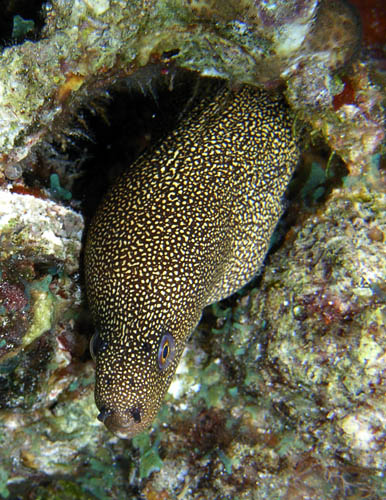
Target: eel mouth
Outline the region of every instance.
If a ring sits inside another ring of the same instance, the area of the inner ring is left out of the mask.
[[[105,407],[102,407],[97,418],[114,434],[121,438],[130,439],[144,430],[151,424],[151,420],[143,417],[143,412],[140,408],[136,407],[131,408],[123,414],[116,410]]]

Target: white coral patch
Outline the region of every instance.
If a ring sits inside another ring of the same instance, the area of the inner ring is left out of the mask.
[[[78,261],[81,245],[81,239],[84,226],[82,216],[71,209],[51,201],[28,195],[22,195],[5,191],[0,191],[0,232],[12,231],[13,235],[15,252],[30,249],[43,256],[53,256],[59,261],[63,261],[67,271],[71,273],[78,268]]]

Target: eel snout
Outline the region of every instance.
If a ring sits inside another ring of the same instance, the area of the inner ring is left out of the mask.
[[[102,423],[104,423],[109,430],[120,437],[130,439],[149,426],[152,421],[146,418],[140,408],[131,408],[123,415],[119,410],[103,406],[100,411],[98,418]]]

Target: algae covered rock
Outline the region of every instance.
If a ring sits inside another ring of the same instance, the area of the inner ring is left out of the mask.
[[[76,317],[80,301],[79,284],[72,278],[78,270],[83,221],[79,214],[52,201],[2,190],[0,194],[0,231],[2,244],[0,254],[0,319],[0,377],[1,381],[0,404],[1,409],[38,409],[51,403],[60,391],[50,380],[54,373],[68,365],[70,360],[66,354],[66,337],[71,335],[66,329],[65,322]],[[9,413],[7,418],[18,420],[15,414]]]
[[[81,449],[86,450],[97,459],[103,433],[96,417],[93,390],[94,370],[87,358],[82,361],[87,345],[87,338],[82,335],[81,294],[79,275],[79,261],[84,218],[73,210],[50,200],[3,190],[0,193],[0,231],[2,244],[0,258],[1,277],[0,282],[1,307],[0,312],[0,402],[1,482],[0,495],[4,498],[15,495],[27,498],[31,487],[30,479],[37,475],[67,474],[83,464]],[[87,490],[78,485],[64,482],[57,486],[59,491],[75,493],[80,489],[82,498],[88,498]],[[38,493],[44,497],[44,490]]]
[[[259,318],[266,324],[266,356],[284,387],[287,383],[303,402],[300,406],[295,401],[287,406],[284,392],[280,397],[291,420],[302,427],[312,438],[316,438],[318,452],[327,453],[334,449],[337,456],[358,466],[381,470],[384,466],[386,450],[382,438],[386,415],[385,411],[386,395],[383,377],[385,353],[385,292],[386,258],[384,241],[386,197],[383,189],[356,187],[333,192],[324,211],[311,216],[301,227],[295,227],[285,248],[271,259],[265,271],[261,291],[257,294]]]
[[[359,16],[348,2],[341,0],[274,1],[230,0],[223,2],[205,0],[197,1],[178,0],[168,1],[96,1],[54,0],[45,5],[42,14],[46,21],[40,35],[40,39],[5,48],[0,55],[0,162],[6,166],[22,160],[39,144],[48,137],[60,137],[72,128],[71,122],[81,106],[93,104],[96,98],[104,96],[119,81],[145,67],[155,65],[155,73],[172,72],[175,66],[190,69],[203,76],[221,77],[236,83],[247,83],[272,89],[286,83],[288,100],[300,117],[310,123],[314,132],[323,134],[333,149],[343,156],[354,172],[367,169],[369,156],[378,148],[384,136],[382,121],[382,83],[371,77],[372,59],[354,67],[354,77],[347,79],[346,69],[360,55],[361,23]]]

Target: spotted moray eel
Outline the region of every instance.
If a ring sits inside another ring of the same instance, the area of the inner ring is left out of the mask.
[[[100,412],[99,417],[113,433],[129,439],[150,425],[157,413],[170,384],[189,337],[199,321],[204,307],[232,294],[253,278],[260,267],[268,248],[270,238],[282,211],[283,196],[298,160],[298,143],[293,131],[293,121],[283,99],[252,87],[244,86],[236,92],[224,87],[201,101],[166,139],[142,157],[122,175],[104,199],[89,228],[85,251],[85,273],[88,298],[96,329],[91,345],[96,362],[95,402]]]

